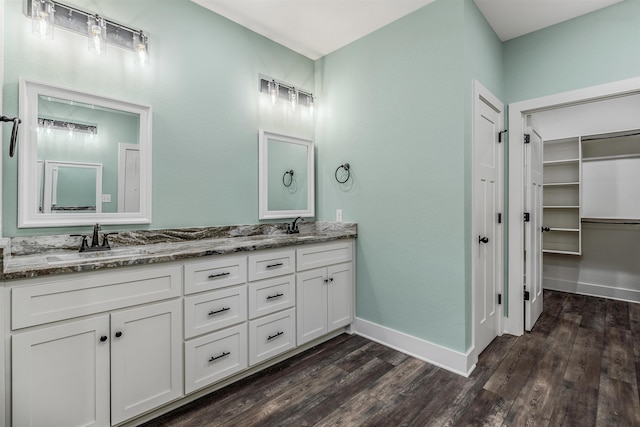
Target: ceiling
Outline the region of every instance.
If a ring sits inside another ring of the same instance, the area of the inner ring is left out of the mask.
[[[202,6],[293,50],[314,60],[332,52],[434,1],[430,0],[191,0]],[[502,42],[623,1],[619,0],[473,0]]]

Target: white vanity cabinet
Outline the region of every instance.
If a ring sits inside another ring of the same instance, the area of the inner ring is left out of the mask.
[[[247,368],[248,364],[247,313],[247,256],[222,256],[203,261],[186,263],[184,267],[185,293],[184,304],[185,320],[184,324],[185,384],[185,393],[190,393],[215,383]]]
[[[49,426],[53,427],[102,426],[110,426],[110,374],[109,370],[110,346],[109,316],[99,316],[90,319],[68,323],[13,335],[11,342],[12,348],[12,382],[13,426]]]
[[[53,280],[34,279],[15,286],[12,290],[12,335],[11,339],[12,405],[13,426],[71,427],[76,426],[107,426],[119,423],[183,396],[181,338],[182,309],[180,299],[174,298],[160,302],[166,296],[180,296],[180,266],[128,269],[124,272],[100,272],[61,276]],[[132,306],[131,299],[117,298],[119,289],[129,286],[134,301],[145,301],[140,305]],[[45,321],[52,316],[56,321]],[[88,316],[73,315],[79,312]],[[80,308],[79,301],[85,301]]]
[[[298,346],[352,323],[354,316],[354,282],[353,257],[353,243],[349,241],[341,241],[337,243],[310,246],[297,250],[297,268],[298,272],[296,280],[297,306],[298,313],[297,322],[297,340]]]
[[[2,298],[10,314],[3,318],[9,321],[4,330],[11,339],[7,372],[12,375],[4,405],[11,408],[10,427],[37,426],[55,427],[137,425],[153,418],[157,413],[173,408],[242,377],[247,376],[333,336],[354,321],[354,251],[352,239],[198,258],[187,261],[126,267],[11,281],[6,282]]]
[[[249,256],[248,264],[249,268],[249,310],[250,314],[249,331],[249,364],[252,366],[274,357],[296,347],[295,275],[296,250],[275,250]]]

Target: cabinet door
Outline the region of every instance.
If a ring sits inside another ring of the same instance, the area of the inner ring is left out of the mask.
[[[297,344],[299,345],[324,335],[327,331],[327,284],[326,267],[313,270],[307,271],[298,274],[296,280],[297,324]]]
[[[17,334],[12,337],[12,376],[13,426],[69,427],[76,426],[109,426],[109,319],[106,315],[84,320]]]
[[[328,271],[327,276],[329,280],[327,288],[328,296],[328,310],[327,314],[328,318],[327,323],[329,332],[352,323],[354,315],[354,302],[353,298],[354,294],[353,285],[353,263],[346,263],[328,267]]]
[[[111,339],[112,423],[116,424],[182,396],[182,358],[181,346],[182,338],[180,332],[181,304],[179,300],[175,300],[122,311],[112,314],[111,319]]]

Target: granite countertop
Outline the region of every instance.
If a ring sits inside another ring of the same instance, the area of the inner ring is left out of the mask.
[[[0,248],[3,252],[2,257],[2,280],[8,280],[87,271],[126,266],[151,264],[209,256],[324,242],[357,237],[357,223],[343,223],[316,222],[314,223],[300,223],[300,234],[286,234],[286,224],[267,224],[156,230],[130,231],[110,236],[112,250],[96,252],[78,252],[79,238],[66,235],[8,238],[0,240]]]

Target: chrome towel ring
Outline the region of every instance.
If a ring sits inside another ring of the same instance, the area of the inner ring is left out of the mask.
[[[13,126],[11,135],[9,153],[10,157],[14,157],[16,146],[17,145],[18,127],[22,120],[17,117],[11,118],[5,116],[0,116],[0,122],[13,122]]]

